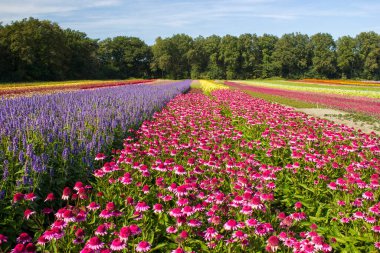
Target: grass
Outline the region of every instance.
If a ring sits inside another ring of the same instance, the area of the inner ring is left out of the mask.
[[[200,80],[193,80],[191,83],[190,87],[193,89],[201,89],[201,85],[199,81]]]
[[[288,98],[280,96],[267,94],[249,91],[243,91],[250,95],[257,98],[263,99],[270,102],[278,103],[283,105],[290,106],[296,108],[324,108],[324,107],[318,104],[311,103],[293,99]]]

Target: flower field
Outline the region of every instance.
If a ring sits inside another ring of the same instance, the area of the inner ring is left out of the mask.
[[[368,86],[373,86],[380,87],[380,83],[377,81],[364,81],[346,80],[335,80],[311,79],[304,79],[300,80],[293,80],[296,82],[304,83],[323,84],[345,85],[349,85]]]
[[[58,193],[67,185],[74,184],[76,180],[86,180],[91,177],[92,171],[97,164],[93,157],[100,152],[110,152],[112,147],[122,146],[122,139],[128,135],[129,129],[137,128],[141,123],[163,107],[171,98],[189,89],[190,81],[185,81],[155,86],[133,85],[87,90],[80,90],[67,93],[60,93],[45,95],[37,95],[30,97],[21,97],[0,100],[0,172],[2,177],[0,184],[0,231],[11,225],[16,232],[22,224],[12,224],[13,220],[18,220],[19,216],[14,210],[5,208],[10,204],[14,194],[18,192],[33,191],[36,195],[41,196],[51,192]],[[44,203],[41,198],[38,203]]]
[[[327,94],[315,92],[307,92],[295,90],[290,90],[279,88],[271,88],[264,86],[257,86],[245,85],[239,82],[225,82],[226,85],[239,89],[268,94],[281,96],[307,102],[323,105],[329,107],[340,109],[346,111],[350,111],[363,113],[378,117],[380,118],[380,103],[379,99],[373,99],[366,97],[345,96],[332,94]]]
[[[31,83],[3,84],[0,85],[0,96],[18,96],[33,93],[44,93],[61,92],[64,90],[72,90],[89,89],[109,87],[117,86],[121,86],[133,84],[149,83],[155,81],[147,79],[145,80],[137,80],[115,81],[79,81],[57,82],[50,82],[42,83],[44,82]]]
[[[279,89],[289,91],[305,92],[309,92],[316,93],[320,95],[335,95],[355,98],[356,97],[375,99],[380,99],[380,87],[357,86],[353,87],[352,86],[336,85],[324,84],[322,83],[316,84],[304,82],[300,82],[277,80],[261,80],[259,81],[237,81],[240,83],[255,87],[269,88],[274,89]]]
[[[90,103],[93,117],[78,120],[92,130],[84,131],[83,136],[124,138],[108,132],[94,130],[92,123],[100,121],[110,126],[130,119],[134,112],[141,116],[141,108],[155,108],[151,101],[166,96],[166,101],[176,95],[160,112],[164,102],[157,102],[160,107],[145,113],[153,116],[144,122],[138,130],[130,130],[130,136],[124,139],[122,149],[111,152],[100,145],[75,167],[80,173],[94,161],[93,179],[85,181],[74,178],[62,191],[42,191],[37,187],[17,187],[7,208],[22,225],[17,231],[9,224],[0,226],[0,247],[5,251],[20,252],[287,252],[376,252],[380,247],[380,204],[379,200],[380,160],[380,140],[378,136],[364,134],[342,125],[336,125],[326,120],[313,118],[289,108],[254,98],[240,91],[228,89],[223,85],[205,81],[199,83],[204,93],[194,92],[178,95],[189,87],[189,81],[179,83],[156,86],[154,92],[151,85],[145,92],[145,86],[126,86],[90,91],[102,93],[100,107],[113,108],[113,115],[106,117]],[[66,129],[68,141],[63,133],[63,141],[71,152],[78,137],[67,122],[69,114],[58,128]],[[121,89],[138,91],[130,96],[149,93],[150,98],[127,103],[138,107],[125,107],[122,102],[126,95]],[[44,128],[33,131],[33,123],[19,123],[9,130],[17,132],[25,126],[40,137],[27,135],[27,140],[41,138],[49,131]],[[5,153],[17,159],[7,163],[20,167],[20,155],[12,155],[14,142],[3,138],[8,145]],[[46,149],[52,151],[55,137],[43,139],[33,145],[33,153],[43,149],[41,143],[49,143]],[[33,156],[26,154],[22,175],[27,167],[35,175],[40,175],[31,165]],[[75,114],[87,115],[85,103],[71,110]],[[84,153],[69,153],[71,157],[82,157]],[[123,130],[133,128],[133,124],[127,124]],[[64,177],[66,170],[62,166],[60,174]],[[71,105],[80,98],[74,96]],[[14,110],[11,115],[17,119],[17,114]],[[77,152],[83,149],[79,142]],[[29,147],[19,146],[18,151]],[[76,170],[67,173],[73,176]],[[41,124],[48,125],[48,119]],[[50,172],[40,172],[49,176]],[[65,109],[60,109],[61,116]]]

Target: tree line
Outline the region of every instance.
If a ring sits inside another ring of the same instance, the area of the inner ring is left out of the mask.
[[[119,36],[102,40],[89,38],[85,33],[69,29],[63,29],[55,22],[31,18],[13,22],[7,25],[0,25],[0,81],[66,80],[87,79],[165,78],[178,79],[188,78],[221,79],[240,79],[277,77],[288,78],[340,78],[380,80],[380,35],[374,32],[363,32],[354,37],[344,35],[336,40],[328,33],[318,33],[311,36],[299,33],[289,33],[279,37],[268,34],[260,36],[253,34],[200,37],[193,38],[185,34],[177,34],[167,38],[158,37],[151,47],[142,40],[135,37]]]

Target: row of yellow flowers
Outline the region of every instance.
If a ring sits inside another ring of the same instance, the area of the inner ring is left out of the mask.
[[[228,87],[226,85],[217,83],[213,81],[204,80],[200,80],[200,87],[205,94],[210,94],[212,91],[222,89],[228,89]]]

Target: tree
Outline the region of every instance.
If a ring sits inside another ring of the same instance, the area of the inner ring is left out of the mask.
[[[330,34],[326,33],[318,33],[310,37],[310,41],[312,49],[312,72],[316,74],[314,75],[321,78],[333,78],[336,74],[336,51],[335,53],[336,47],[335,42],[333,38]]]
[[[150,66],[149,66],[152,56],[150,48],[141,39],[134,37],[119,36],[114,38],[108,38],[99,42],[99,46],[98,55],[100,63],[103,69],[103,73],[106,78],[116,78],[145,77],[149,76]]]
[[[375,79],[379,72],[380,71],[379,67],[378,55],[378,51],[380,47],[380,38],[378,34],[374,32],[363,32],[356,36],[357,47],[359,62],[358,67],[361,72],[360,75],[362,78],[371,79]]]
[[[268,78],[276,75],[275,70],[275,64],[273,63],[272,56],[275,49],[275,45],[276,45],[279,38],[276,36],[267,34],[263,34],[265,35],[258,37],[258,46],[259,54],[258,58],[260,62],[258,67],[254,70],[255,74],[255,77]]]
[[[337,58],[337,67],[339,68],[340,72],[342,78],[353,78],[357,76],[356,69],[357,69],[358,59],[358,54],[356,48],[356,40],[353,38],[349,36],[343,36],[338,39],[336,43],[337,49],[336,48]]]
[[[168,77],[174,79],[189,78],[191,72],[189,51],[193,48],[193,40],[190,36],[183,34],[178,34],[171,37],[163,39],[159,36],[156,40],[156,43],[152,46],[153,60],[151,66],[153,71],[157,72],[161,72],[161,77]]]
[[[273,61],[275,73],[283,77],[288,78],[298,78],[304,75],[311,65],[311,49],[308,36],[298,33],[284,34],[277,42],[273,54]]]
[[[241,67],[238,73],[238,78],[245,79],[258,77],[258,73],[255,70],[259,68],[260,62],[261,60],[259,44],[259,37],[255,34],[244,34],[239,36],[238,40],[239,50],[241,53]]]
[[[46,20],[41,21],[32,18],[14,22],[6,26],[1,29],[1,40],[0,44],[8,48],[13,59],[9,62],[9,74],[13,80],[61,80],[66,78],[65,74],[67,66],[65,63],[66,59],[66,48],[63,30],[57,24]]]
[[[239,44],[238,46],[239,41],[237,37],[229,35],[227,35],[222,38],[219,49],[220,51],[219,59],[223,62],[224,66],[225,74],[223,78],[231,79],[235,79],[237,77],[237,73],[238,73],[241,65],[240,62],[240,58],[241,54],[239,48]]]
[[[67,48],[66,59],[68,67],[68,72],[65,78],[72,79],[91,78],[96,77],[100,77],[98,72],[99,68],[99,64],[96,53],[98,48],[98,44],[97,40],[89,39],[86,34],[81,32],[69,29],[64,30],[65,42]]]

